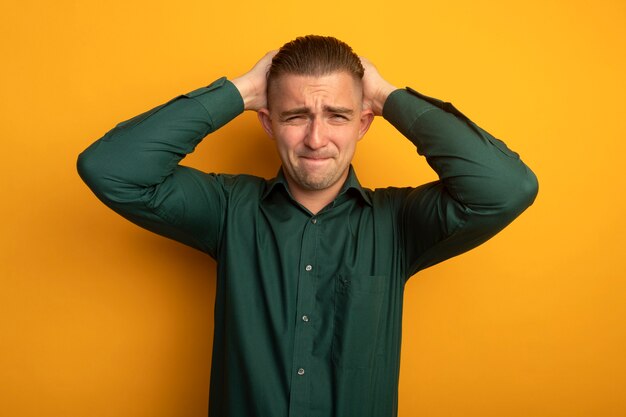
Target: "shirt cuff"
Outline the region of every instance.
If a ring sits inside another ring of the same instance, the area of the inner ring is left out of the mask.
[[[216,130],[226,124],[244,111],[244,103],[240,93],[233,83],[226,79],[226,77],[222,77],[205,87],[202,87],[183,95],[185,96],[194,99],[200,103],[205,109],[209,115],[213,123],[213,129]]]
[[[405,89],[399,89],[392,92],[388,97],[383,108],[383,117],[405,135],[418,118],[427,111],[437,108],[457,116],[464,120],[469,121],[467,117],[457,109],[450,103],[431,97],[424,95],[409,87]]]

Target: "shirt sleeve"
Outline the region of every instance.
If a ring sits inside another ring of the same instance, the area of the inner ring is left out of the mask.
[[[538,191],[537,177],[521,160],[518,154],[508,148],[501,140],[497,139],[474,123],[450,103],[426,96],[408,88],[394,91],[388,98],[383,109],[383,116],[416,146],[418,152],[438,174],[439,180],[406,191],[402,196],[398,211],[399,227],[404,253],[405,274],[407,279],[420,270],[467,251],[486,241],[500,231],[533,203]]]
[[[193,151],[198,143],[207,135],[218,129],[243,112],[243,101],[236,87],[224,77],[209,85],[176,97],[165,103],[137,116],[118,124],[79,155],[77,165],[79,175],[99,199],[116,212],[140,226],[203,251],[215,257],[220,238],[220,230],[224,215],[227,193],[224,176],[204,173],[178,164],[184,157]]]

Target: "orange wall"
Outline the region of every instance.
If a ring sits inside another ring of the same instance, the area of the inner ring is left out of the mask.
[[[0,281],[0,414],[13,417],[185,417],[206,416],[212,333],[215,263],[200,253],[137,228],[99,203],[77,176],[74,163],[79,152],[118,122],[223,76],[239,76],[265,52],[300,34],[334,34],[371,59],[390,81],[450,101],[480,125],[516,149],[539,176],[540,192],[536,203],[506,230],[478,249],[421,273],[407,285],[400,392],[400,416],[614,417],[626,415],[626,311],[624,159],[625,147],[626,2],[616,0],[499,2],[482,0],[356,2],[335,0],[247,2],[177,1],[23,1],[1,6],[0,137],[2,141]],[[274,175],[278,161],[252,113],[244,115],[203,143],[184,163],[206,170]],[[416,185],[435,178],[427,165],[389,124],[378,119],[365,140],[360,143],[355,163],[361,182],[368,186]]]

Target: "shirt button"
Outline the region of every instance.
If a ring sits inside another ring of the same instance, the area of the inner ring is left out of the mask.
[[[318,223],[317,222],[317,218],[312,218],[311,222],[314,224]]]
[[[308,322],[309,321],[309,317],[307,315],[303,315],[302,318],[302,319],[304,322]]]
[[[312,270],[314,268],[310,265],[306,265],[305,269],[307,272]]]
[[[298,369],[297,374],[301,376],[304,375],[305,371],[303,368],[299,368],[301,369]]]

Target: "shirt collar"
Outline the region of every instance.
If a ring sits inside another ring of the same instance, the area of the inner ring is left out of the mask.
[[[358,195],[367,204],[371,206],[372,204],[370,195],[363,188],[360,184],[352,165],[350,164],[348,176],[337,196],[332,204],[335,205],[345,201],[352,195]],[[295,201],[289,189],[288,184],[281,166],[275,178],[272,179],[267,182],[266,188],[261,198],[263,200],[275,190],[279,185],[283,187],[285,191],[289,194],[290,198]]]

